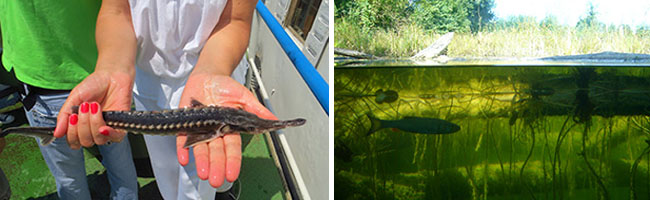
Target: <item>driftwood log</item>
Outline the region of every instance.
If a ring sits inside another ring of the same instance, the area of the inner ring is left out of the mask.
[[[375,59],[379,57],[377,57],[373,55],[358,51],[346,49],[338,48],[334,48],[334,52],[336,55],[340,55],[354,58],[365,59]]]
[[[450,32],[438,38],[433,44],[422,50],[415,55],[410,58],[413,59],[432,59],[442,55],[446,55],[448,46],[451,42],[453,38],[454,34],[454,32]]]

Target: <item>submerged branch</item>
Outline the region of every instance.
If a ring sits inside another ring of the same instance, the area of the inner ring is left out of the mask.
[[[583,158],[589,170],[596,179],[597,183],[601,189],[605,198],[605,199],[609,199],[609,195],[607,189],[602,181],[602,179],[596,172],[589,162],[586,155],[586,142],[587,134],[590,126],[585,124],[585,128],[583,132],[582,145],[582,151],[580,154]]]
[[[635,188],[635,179],[637,168],[643,156],[649,153],[650,153],[650,140],[646,140],[646,143],[648,143],[648,145],[638,157],[635,161],[631,169],[630,184],[630,199],[635,200],[637,196],[636,197]]]
[[[533,125],[529,125],[530,129],[531,129],[532,141],[531,147],[529,153],[522,166],[520,170],[520,179],[522,182],[522,183],[530,194],[532,198],[532,199],[536,199],[534,193],[530,187],[526,184],[525,183],[523,175],[524,170],[529,160],[532,156],[534,150],[535,144],[535,132],[532,126]]]
[[[566,126],[570,119],[570,117],[567,117],[562,126],[559,132],[558,137],[556,143],[554,155],[552,163],[552,181],[553,199],[557,198],[556,197],[557,188],[556,183],[556,174],[558,174],[562,174],[561,167],[561,161],[560,156],[561,146],[563,141],[566,137],[568,132],[576,125],[574,124],[570,126],[570,127],[565,130]],[[556,172],[556,167],[558,171],[557,173]]]

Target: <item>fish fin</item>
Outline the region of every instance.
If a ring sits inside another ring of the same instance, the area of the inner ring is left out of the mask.
[[[39,135],[38,138],[40,139],[40,143],[43,147],[44,146],[51,144],[56,138],[54,136],[50,135],[49,135],[41,134],[43,135]]]
[[[74,114],[78,114],[79,108],[79,106],[77,105],[73,106],[71,108],[71,113]]]
[[[187,135],[187,139],[183,147],[186,148],[192,147],[198,144],[199,144],[211,141],[213,139],[218,137],[220,135],[215,132],[209,132],[204,133],[190,134]]]
[[[205,107],[205,105],[199,101],[193,98],[191,98],[191,102],[190,107]]]
[[[380,120],[372,115],[371,113],[368,113],[366,114],[369,119],[371,123],[371,126],[366,136],[368,136],[382,128],[384,128],[381,125],[381,120]]]
[[[227,133],[231,131],[229,126],[225,124],[220,124],[219,128],[215,130],[210,130],[203,132],[198,132],[194,134],[187,134],[187,139],[184,145],[184,148],[188,148],[202,143],[208,142]]]

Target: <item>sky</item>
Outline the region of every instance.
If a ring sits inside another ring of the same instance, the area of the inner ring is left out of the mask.
[[[506,19],[510,16],[516,16],[520,15],[529,16],[534,16],[539,21],[550,15],[554,15],[560,24],[570,25],[574,26],[578,22],[580,18],[586,16],[589,2],[593,4],[597,13],[596,18],[607,25],[614,24],[614,25],[627,24],[634,28],[640,25],[650,25],[650,0],[495,0],[495,4],[494,13],[497,18]]]

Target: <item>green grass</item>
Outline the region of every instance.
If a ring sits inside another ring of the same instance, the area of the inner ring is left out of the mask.
[[[54,183],[54,178],[49,172],[41,155],[36,142],[31,138],[16,136],[6,136],[7,145],[0,156],[0,166],[4,171],[9,181],[12,192],[12,198],[19,199],[25,199],[29,197],[34,197],[45,196],[52,191],[56,191],[56,187]],[[42,170],[44,166],[46,170]]]
[[[343,20],[339,20],[335,26],[335,47],[339,48],[352,49],[372,54],[377,56],[398,57],[404,57],[413,55],[437,39],[440,35],[426,31],[415,25],[404,25],[395,30],[364,30],[356,26],[356,24]]]
[[[475,33],[456,33],[452,42],[448,48],[448,56],[453,57],[536,57],[593,53],[605,51],[610,51],[634,53],[650,53],[650,37],[616,29],[599,31],[592,29],[579,30],[575,28],[559,26],[551,29],[533,24],[528,25],[521,25],[515,28],[503,28]],[[344,18],[338,18],[335,24],[335,47],[356,50],[383,57],[409,57],[433,43],[441,34],[426,30],[414,24],[401,25],[396,28],[387,30],[362,28],[355,23],[349,21]]]
[[[47,167],[36,142],[33,138],[12,135],[6,136],[7,145],[0,156],[0,166],[4,171],[9,181],[12,192],[12,199],[26,199],[30,198],[43,199],[56,199],[56,187],[54,178],[51,174]],[[84,156],[88,181],[91,188],[91,194],[95,195],[107,194],[109,188],[103,187],[106,183],[105,170],[100,162],[95,159],[88,151],[84,151]],[[155,178],[138,178],[139,186],[145,186],[153,182]],[[146,191],[148,192],[158,192],[157,191]]]

